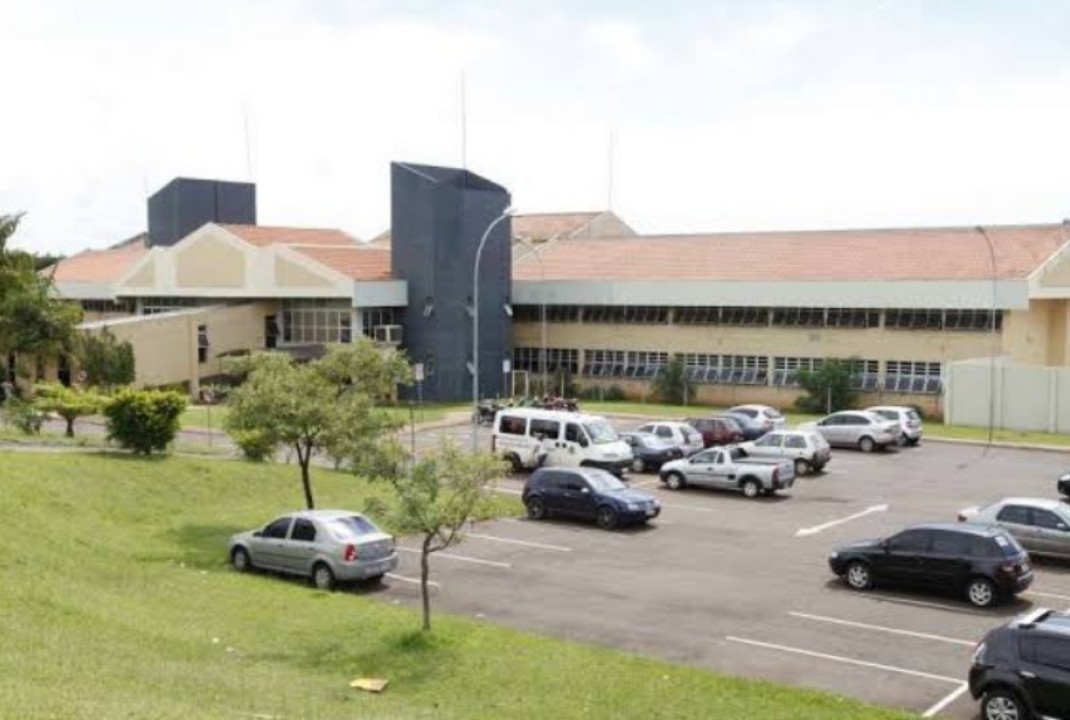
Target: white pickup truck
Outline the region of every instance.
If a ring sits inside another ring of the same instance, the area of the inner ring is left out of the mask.
[[[706,449],[685,459],[673,461],[663,465],[660,471],[660,479],[670,489],[677,490],[690,485],[741,491],[747,498],[755,498],[761,495],[771,495],[780,490],[792,487],[796,478],[793,462],[785,460],[762,460],[749,458],[745,450],[737,445]]]

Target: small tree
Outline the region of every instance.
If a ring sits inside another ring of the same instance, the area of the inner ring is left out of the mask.
[[[853,381],[859,367],[858,359],[825,359],[816,369],[799,371],[799,382],[805,393],[796,403],[801,411],[813,413],[829,413],[853,407],[857,396]]]
[[[108,439],[118,442],[121,447],[147,455],[155,451],[163,451],[175,438],[180,426],[180,418],[187,405],[187,399],[183,394],[173,391],[123,389],[108,401],[104,409],[108,432]]]
[[[422,629],[428,632],[431,628],[431,611],[429,590],[430,556],[462,541],[463,537],[461,530],[466,523],[488,514],[493,501],[490,483],[506,471],[506,467],[489,453],[476,455],[460,450],[454,443],[446,443],[436,454],[424,458],[412,465],[410,471],[388,476],[398,501],[394,510],[388,515],[391,526],[399,532],[419,535],[421,539],[421,565],[420,582],[423,612]]]
[[[86,377],[86,384],[110,390],[112,388],[132,383],[135,378],[135,363],[133,347],[129,342],[119,342],[111,331],[106,326],[98,333],[88,333],[82,336],[78,354],[79,364]]]
[[[57,383],[39,384],[35,389],[36,394],[35,407],[43,413],[55,413],[66,421],[66,437],[74,437],[74,424],[77,418],[97,414],[103,409],[106,399],[94,390],[83,390],[67,387]]]
[[[411,371],[403,356],[394,352],[381,352],[369,339],[363,338],[354,345],[330,347],[324,358],[304,364],[297,364],[288,356],[277,353],[261,353],[236,361],[240,371],[247,372],[246,382],[232,392],[228,401],[229,411],[225,421],[225,429],[240,442],[253,437],[255,447],[286,445],[294,449],[300,469],[306,507],[315,508],[309,468],[314,454],[325,452],[336,458],[350,459],[378,453],[381,435],[399,426],[400,422],[395,416],[376,410],[375,400],[391,396],[397,385],[411,381]]]
[[[656,396],[663,402],[671,404],[683,404],[694,395],[693,383],[687,373],[683,357],[679,355],[674,355],[665,367],[663,373],[654,380],[653,389]]]

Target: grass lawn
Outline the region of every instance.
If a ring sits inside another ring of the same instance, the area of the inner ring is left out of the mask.
[[[288,718],[701,718],[890,720],[907,716],[827,695],[720,677],[702,671],[512,631],[467,619],[438,616],[430,638],[417,633],[417,613],[355,592],[327,594],[298,581],[232,573],[223,562],[226,537],[301,503],[300,485],[295,467],[177,458],[1,453],[0,458],[0,717],[85,719],[118,718]],[[358,508],[383,489],[342,474],[315,469],[314,482],[320,505]],[[364,694],[347,687],[352,677],[365,674],[390,678],[391,686],[380,696]],[[515,498],[505,498],[502,510],[519,511]]]
[[[646,417],[681,418],[703,416],[724,409],[708,406],[682,406],[651,403],[609,402],[583,401],[580,408],[586,412],[605,414],[619,413],[640,415]],[[1027,432],[1005,429],[994,429],[993,441],[1070,447],[1070,435],[1039,432]],[[930,420],[924,423],[926,437],[984,441],[988,440],[988,429],[981,427],[953,426]],[[820,416],[786,411],[785,415],[790,426],[817,420]]]
[[[211,429],[221,431],[228,411],[226,404],[208,406],[202,405],[190,405],[183,414],[180,421],[183,428]],[[466,409],[468,405],[425,405],[412,408],[416,423],[434,422],[443,419],[449,412]],[[385,407],[381,410],[395,415],[404,422],[409,423],[410,413],[408,406],[398,406],[396,407]]]

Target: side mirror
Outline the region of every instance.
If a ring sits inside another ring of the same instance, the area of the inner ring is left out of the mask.
[[[589,443],[586,437],[581,436],[578,441],[579,446],[584,448],[588,447]]]
[[[1056,525],[1056,529],[1060,531],[1066,532],[1070,531],[1070,527],[1063,523],[1060,523]]]
[[[585,487],[581,488],[581,493],[586,495],[591,493],[589,492],[591,492],[589,488],[588,487]]]

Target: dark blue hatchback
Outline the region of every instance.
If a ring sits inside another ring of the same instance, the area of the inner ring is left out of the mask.
[[[644,523],[660,514],[660,502],[650,494],[631,489],[615,476],[603,470],[588,467],[576,468],[540,468],[527,481],[522,496],[529,517],[536,520],[556,515],[595,520],[600,527],[611,529],[623,524]]]

